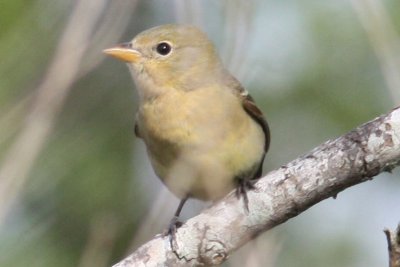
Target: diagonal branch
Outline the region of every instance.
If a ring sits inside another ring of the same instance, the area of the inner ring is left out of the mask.
[[[178,246],[176,254],[171,251],[167,237],[157,236],[152,240],[142,246],[129,256],[113,267],[150,266],[180,266],[217,265],[222,263],[235,250],[264,231],[284,222],[324,199],[335,196],[341,191],[353,185],[369,180],[381,172],[390,171],[400,164],[400,106],[387,114],[381,116],[357,128],[333,141],[328,141],[311,151],[276,170],[271,172],[257,182],[255,190],[248,192],[250,213],[246,213],[242,201],[237,199],[232,193],[197,216],[187,221],[183,226],[178,229],[176,237]]]

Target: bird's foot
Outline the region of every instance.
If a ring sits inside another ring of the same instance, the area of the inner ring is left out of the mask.
[[[247,191],[255,189],[255,183],[256,181],[254,180],[238,179],[238,185],[236,189],[236,195],[239,200],[242,195],[246,212],[248,213],[249,211],[249,206],[248,204],[249,202],[247,194]]]
[[[178,216],[174,216],[171,220],[169,225],[167,229],[164,231],[163,235],[169,237],[170,247],[171,245],[171,250],[175,253],[177,252],[178,246],[176,240],[176,232],[179,227],[182,226],[182,222],[180,222]]]

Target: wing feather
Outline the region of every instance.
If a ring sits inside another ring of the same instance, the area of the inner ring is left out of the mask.
[[[262,167],[265,156],[269,148],[270,144],[270,130],[267,122],[261,110],[256,105],[254,100],[246,90],[242,86],[239,81],[228,73],[225,73],[225,81],[227,85],[233,92],[235,94],[241,99],[243,108],[247,113],[255,122],[259,124],[263,131],[265,137],[264,150],[262,157],[256,172],[252,179],[256,179],[261,177],[262,173]]]

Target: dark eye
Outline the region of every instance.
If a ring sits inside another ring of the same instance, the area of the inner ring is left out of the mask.
[[[171,46],[170,44],[165,42],[162,42],[157,45],[156,50],[159,54],[164,56],[169,54],[171,51]]]

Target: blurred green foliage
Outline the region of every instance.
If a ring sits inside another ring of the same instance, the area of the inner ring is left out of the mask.
[[[53,131],[29,175],[29,179],[0,233],[0,266],[86,266],[81,261],[90,240],[91,232],[97,221],[111,221],[110,228],[116,235],[106,242],[104,250],[111,254],[105,264],[114,263],[124,256],[146,211],[148,194],[135,171],[140,163],[133,161],[135,146],[133,131],[136,97],[130,75],[124,65],[117,61],[107,60],[89,73],[76,80],[56,121]],[[293,36],[292,43],[284,43],[277,33],[276,44],[291,57],[278,68],[264,58],[273,58],[275,51],[264,49],[265,55],[256,55],[257,61],[248,63],[248,70],[254,64],[260,64],[258,78],[245,84],[267,116],[272,130],[272,147],[265,164],[267,170],[277,167],[330,138],[334,138],[390,109],[395,105],[389,95],[379,63],[366,34],[350,5],[343,1],[329,2],[306,1],[299,3],[294,1],[261,3],[263,1],[249,1],[265,13],[265,18],[246,18],[255,21],[265,21],[264,35],[274,36],[275,32],[268,27],[268,15],[283,16],[285,12],[295,12],[301,25],[299,34],[306,39],[305,45],[299,45],[300,50],[289,50],[297,40]],[[40,82],[53,55],[74,3],[59,1],[31,1],[16,0],[0,2],[0,160],[4,157],[23,124],[37,86]],[[361,266],[352,255],[358,251],[357,244],[350,232],[342,233],[318,247],[302,246],[304,236],[296,236],[296,231],[303,231],[292,226],[279,228],[278,232],[288,232],[283,242],[284,251],[276,266]],[[172,1],[140,1],[131,15],[130,22],[119,42],[127,40],[140,31],[161,23],[174,22],[179,11]],[[218,21],[215,17],[207,18],[207,8],[219,8],[219,14],[226,14],[225,8],[229,10],[229,2],[199,4],[204,5],[202,14],[189,7],[196,1],[187,1],[189,9],[204,22],[204,27],[213,33],[211,39],[217,40],[225,28],[207,24],[207,20]],[[384,1],[398,32],[400,28],[400,8],[398,0]],[[280,82],[276,82],[270,73],[279,73]],[[260,36],[252,36],[251,40],[262,47],[258,42]],[[254,50],[242,51],[250,58]],[[279,25],[284,29],[291,30],[289,24]],[[223,50],[223,43],[218,43],[218,49]],[[264,27],[253,22],[252,27]],[[99,49],[97,57],[103,57]],[[292,65],[298,66],[294,72]]]

